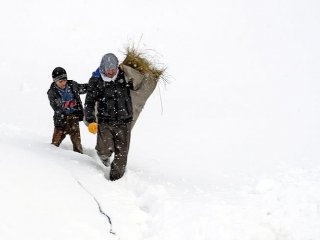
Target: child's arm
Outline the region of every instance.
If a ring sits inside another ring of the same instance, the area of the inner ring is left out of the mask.
[[[63,103],[61,99],[57,98],[54,96],[54,92],[52,91],[48,91],[48,96],[50,103],[51,106],[54,111],[58,113],[61,112],[62,114],[63,110]]]
[[[88,90],[88,84],[78,84],[79,88],[79,94],[86,94]]]

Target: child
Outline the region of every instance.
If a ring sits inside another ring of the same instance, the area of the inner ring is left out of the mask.
[[[50,104],[54,111],[54,131],[52,139],[52,144],[58,147],[66,136],[69,133],[73,146],[73,151],[83,153],[81,142],[80,132],[79,125],[79,121],[83,121],[83,108],[80,96],[80,94],[84,94],[87,93],[87,88],[88,84],[79,84],[75,81],[71,80],[67,80],[67,75],[65,70],[61,67],[56,67],[52,73],[53,82],[50,87],[47,93],[49,98]]]

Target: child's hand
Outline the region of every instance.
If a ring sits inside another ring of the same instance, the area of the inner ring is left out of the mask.
[[[97,123],[93,122],[94,123],[90,123],[88,126],[88,129],[90,133],[95,134],[97,133]]]

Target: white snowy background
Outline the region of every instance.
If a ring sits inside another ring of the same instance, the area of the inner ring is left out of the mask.
[[[320,2],[315,0],[253,0],[199,1],[165,0],[159,1],[59,0],[51,1],[29,0],[13,0],[2,2],[0,10],[0,68],[1,80],[0,103],[0,240],[91,240],[110,239],[135,240],[320,240],[320,235],[320,31]],[[68,137],[58,149],[50,145],[53,129],[52,111],[46,93],[52,81],[51,72],[57,65],[66,68],[69,78],[83,84],[87,81],[105,53],[113,52],[123,61],[125,47],[134,42],[168,67],[170,84],[160,84],[147,103],[133,131],[127,173],[120,181],[110,182],[105,177],[109,171],[98,162],[94,149],[96,136],[89,133],[82,122],[80,128],[85,155],[74,153]],[[106,217],[100,213],[97,202],[112,221],[112,229]]]

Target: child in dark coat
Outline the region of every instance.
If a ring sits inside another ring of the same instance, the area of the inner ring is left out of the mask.
[[[67,80],[67,74],[65,70],[61,67],[56,67],[52,73],[53,82],[47,92],[51,107],[53,108],[54,112],[53,121],[54,119],[54,131],[52,139],[52,145],[59,146],[68,133],[73,145],[73,150],[76,152],[83,153],[80,134],[79,121],[83,121],[83,108],[80,96],[80,94],[84,94],[88,92],[87,91],[88,84],[79,84],[75,81],[71,80]]]

